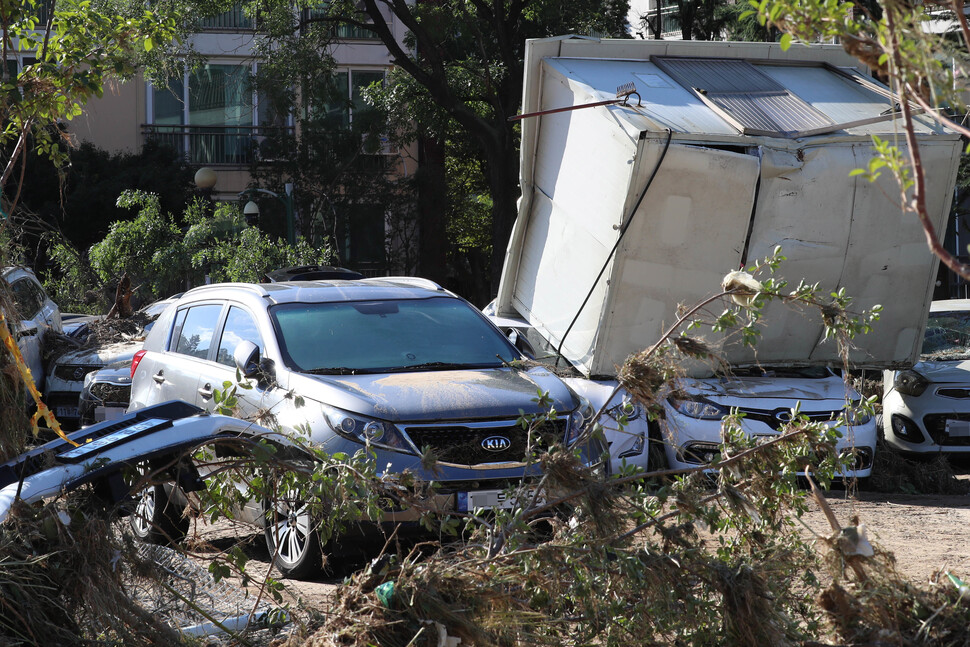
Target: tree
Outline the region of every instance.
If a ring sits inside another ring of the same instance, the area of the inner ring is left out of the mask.
[[[213,214],[203,198],[193,201],[178,215],[162,208],[159,196],[148,192],[131,190],[122,193],[118,200],[118,208],[137,210],[134,216],[112,223],[107,234],[90,248],[86,255],[77,253],[60,241],[55,242],[52,258],[58,274],[45,284],[62,307],[80,311],[104,312],[106,288],[111,287],[126,273],[130,278],[141,303],[169,296],[207,281],[259,282],[264,274],[281,267],[310,264],[329,264],[332,260],[332,250],[327,246],[313,246],[301,236],[293,245],[283,244],[275,237],[247,225],[236,204],[222,203]]]
[[[488,187],[491,204],[491,294],[495,293],[509,235],[517,212],[519,159],[516,127],[507,120],[518,112],[523,78],[522,60],[526,39],[568,33],[625,36],[626,3],[615,0],[575,0],[567,3],[553,0],[468,1],[444,0],[410,3],[405,0],[362,0],[358,6],[352,3],[332,3],[327,20],[347,22],[374,32],[389,50],[393,63],[425,91],[424,99],[433,103],[457,125],[466,140],[475,146]],[[391,16],[409,31],[408,46],[402,46],[395,37]]]
[[[873,142],[882,155],[859,172],[873,179],[883,172],[891,172],[898,179],[902,207],[920,219],[928,247],[949,269],[970,280],[970,267],[944,249],[927,211],[925,177],[914,128],[914,116],[919,112],[970,138],[970,130],[956,120],[956,115],[966,113],[964,80],[970,65],[970,31],[963,0],[927,4],[890,0],[881,0],[875,5],[795,0],[751,0],[750,4],[762,25],[772,25],[783,33],[781,44],[788,48],[796,42],[838,41],[847,52],[866,64],[881,78],[885,79],[899,98],[899,115],[906,141],[906,154],[888,142]],[[947,37],[943,38],[925,26],[932,20],[951,21],[959,27]]]
[[[718,11],[722,5],[722,0],[677,0],[678,14],[680,20],[682,39],[687,40],[717,40],[724,28],[725,19],[722,13]]]
[[[11,212],[19,200],[28,146],[60,165],[65,159],[59,143],[67,137],[57,125],[81,114],[84,103],[91,97],[101,96],[105,83],[113,78],[126,78],[134,73],[139,56],[151,51],[155,43],[170,41],[175,33],[176,18],[169,4],[158,4],[147,9],[142,5],[125,15],[116,12],[108,1],[96,5],[89,0],[0,0],[0,46],[5,62],[17,50],[31,52],[35,61],[16,72],[7,64],[3,65],[0,89],[0,113],[5,114],[4,127],[0,134],[0,159],[3,169],[0,178],[0,189],[7,198],[5,212]],[[15,191],[8,191],[8,183],[15,177],[18,161],[21,165]]]
[[[326,50],[312,53],[295,60],[290,56],[276,56],[280,43],[275,43],[254,80],[257,89],[269,97],[278,114],[292,114],[296,127],[292,130],[281,128],[274,130],[261,145],[259,157],[250,171],[257,184],[279,187],[291,181],[300,188],[295,197],[299,219],[299,230],[310,240],[331,245],[340,263],[363,268],[366,263],[378,263],[382,270],[387,258],[395,274],[413,271],[407,226],[386,228],[385,221],[398,224],[400,214],[408,214],[413,198],[409,179],[400,179],[390,174],[397,157],[383,153],[384,120],[379,112],[364,104],[360,96],[348,95],[346,78],[341,86],[335,83],[334,64]],[[261,228],[271,227],[261,217]],[[348,239],[353,243],[349,250],[343,242]],[[289,92],[294,87],[301,88],[299,93]],[[304,42],[292,49],[305,48]],[[273,159],[268,165],[261,159]]]

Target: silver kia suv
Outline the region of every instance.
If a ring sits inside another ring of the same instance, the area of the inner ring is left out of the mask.
[[[405,278],[210,285],[189,290],[160,316],[132,363],[131,411],[170,400],[182,400],[212,411],[215,390],[236,379],[237,369],[253,386],[238,391],[240,416],[246,417],[269,409],[285,433],[298,434],[309,428],[309,441],[329,453],[353,454],[367,443],[377,450],[376,464],[437,482],[452,509],[459,512],[504,503],[503,489],[526,476],[527,431],[517,422],[522,414],[544,414],[536,395],[546,392],[558,417],[547,423],[566,445],[574,445],[593,410],[547,368],[510,363],[524,358],[514,344],[466,301],[428,280]],[[247,520],[264,526],[269,549],[282,573],[294,577],[308,576],[320,570],[321,550],[308,520],[292,512],[271,514],[253,502]],[[137,533],[150,535],[162,502],[148,501],[132,519]],[[434,476],[422,468],[419,454],[430,446],[439,460]],[[604,448],[595,440],[582,449],[589,465],[598,462]]]

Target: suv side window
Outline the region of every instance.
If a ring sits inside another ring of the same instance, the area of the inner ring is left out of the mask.
[[[23,278],[14,282],[11,286],[12,295],[16,306],[22,319],[31,319],[35,317],[42,305],[38,298],[37,292],[29,279]]]
[[[252,316],[247,311],[233,305],[229,310],[222,334],[216,359],[218,363],[231,367],[235,366],[233,353],[237,345],[242,341],[250,341],[259,347],[261,356],[265,350],[259,334],[257,326]]]
[[[214,332],[217,326],[222,308],[221,304],[210,304],[191,307],[186,310],[184,318],[178,317],[182,321],[178,331],[178,337],[174,341],[174,352],[206,360],[210,348]]]

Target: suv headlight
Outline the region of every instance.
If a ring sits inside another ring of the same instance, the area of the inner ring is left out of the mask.
[[[365,417],[326,405],[322,405],[322,410],[331,429],[342,437],[355,441],[401,452],[413,453],[412,449],[394,425],[388,422]]]
[[[670,396],[667,401],[676,411],[691,418],[709,420],[721,419],[729,413],[728,409],[709,401],[699,398],[679,398],[674,396]]]
[[[568,415],[566,432],[564,440],[564,444],[568,447],[572,446],[576,442],[586,426],[592,419],[595,413],[590,403],[584,398],[579,397],[580,403],[578,407]]]
[[[916,397],[921,395],[929,385],[929,381],[923,376],[915,370],[908,369],[897,372],[894,378],[893,384],[894,388],[902,394]]]

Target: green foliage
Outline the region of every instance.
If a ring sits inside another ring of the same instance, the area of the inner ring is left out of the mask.
[[[213,282],[233,281],[258,282],[266,272],[292,265],[327,264],[333,259],[328,247],[315,248],[301,237],[292,247],[256,228],[247,227],[236,204],[221,204],[210,214],[211,202],[199,199],[190,204],[179,219],[161,210],[158,195],[139,191],[127,191],[118,200],[119,206],[139,210],[133,219],[113,223],[106,237],[92,246],[88,254],[89,262],[64,242],[52,242],[49,254],[57,261],[58,270],[46,283],[64,307],[80,311],[99,311],[107,305],[102,301],[85,300],[84,295],[90,291],[103,295],[105,286],[113,286],[126,271],[143,302],[166,297],[209,280]]]
[[[23,135],[33,134],[32,146],[40,154],[62,164],[64,157],[55,129],[48,128],[61,120],[70,120],[80,115],[85,101],[103,94],[105,82],[111,78],[127,78],[133,74],[138,57],[157,43],[170,41],[175,33],[176,17],[168,4],[161,4],[124,17],[109,11],[96,11],[89,0],[59,0],[50,16],[49,29],[36,20],[43,3],[36,0],[1,0],[0,7],[2,37],[5,49],[15,40],[22,51],[33,52],[36,61],[19,72],[15,78],[8,77],[6,68],[0,88],[0,113],[5,115],[4,127],[0,134],[0,146],[5,147]],[[15,156],[7,157],[0,189],[9,179]]]
[[[103,285],[118,280],[126,271],[142,297],[164,298],[180,290],[180,285],[186,273],[184,256],[169,253],[181,238],[181,231],[170,215],[161,211],[157,195],[135,191],[122,193],[118,201],[119,206],[141,209],[133,220],[113,222],[106,237],[90,248],[90,265]]]
[[[733,3],[731,4],[723,4],[717,7],[716,14],[723,24],[727,34],[727,40],[731,41],[754,42],[773,42],[776,33],[769,27],[759,22],[749,6],[744,3]]]

